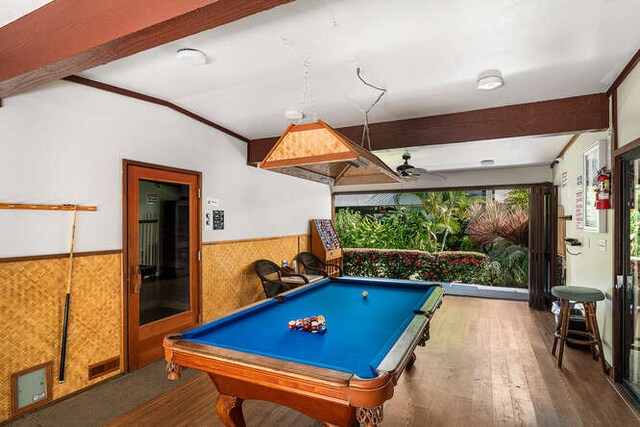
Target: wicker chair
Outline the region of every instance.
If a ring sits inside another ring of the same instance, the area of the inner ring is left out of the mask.
[[[329,275],[327,269],[328,266],[336,268],[338,271],[340,276],[344,275],[342,269],[338,264],[327,263],[322,261],[317,257],[311,253],[307,252],[300,252],[297,257],[299,261],[303,266],[306,273],[310,275],[320,275],[326,277]]]
[[[269,260],[262,259],[254,262],[254,268],[256,273],[261,280],[264,291],[267,298],[273,297],[281,293],[299,286],[299,285],[288,283],[284,283],[282,280],[283,277],[297,277],[302,279],[302,283],[306,284],[309,283],[308,279],[302,275],[290,273],[284,270],[277,264]]]

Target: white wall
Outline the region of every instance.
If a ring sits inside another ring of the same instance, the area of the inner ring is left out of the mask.
[[[122,158],[194,170],[203,172],[203,198],[218,198],[225,213],[225,229],[220,231],[203,231],[203,242],[308,233],[309,218],[331,216],[330,189],[324,185],[246,166],[246,144],[166,108],[67,82],[57,82],[28,93],[4,99],[0,114],[0,201],[32,203],[76,203],[98,205],[98,213],[79,213],[76,251],[122,249]],[[71,214],[66,212],[0,210],[0,257],[36,255],[67,252]]]
[[[610,298],[613,292],[613,210],[607,210],[607,220],[606,233],[589,232],[576,228],[575,216],[577,184],[576,177],[583,174],[583,153],[598,141],[607,138],[607,132],[583,133],[563,156],[563,162],[554,168],[554,184],[558,186],[559,200],[559,205],[563,207],[565,215],[572,215],[574,220],[566,222],[566,237],[580,239],[582,246],[568,247],[569,251],[581,254],[573,256],[567,253],[566,273],[567,277],[567,285],[574,285],[594,287],[599,289],[609,297],[603,302],[599,302],[597,316],[602,335],[606,359],[611,363],[612,335],[612,302]],[[568,181],[566,186],[562,187],[561,178],[564,171],[568,172]],[[606,241],[606,252],[600,251],[599,244],[601,240]]]
[[[442,181],[429,180],[427,179],[406,180],[398,184],[384,184],[351,186],[341,186],[334,189],[334,193],[354,191],[399,190],[430,188],[429,189],[460,187],[526,184],[545,182],[550,182],[552,178],[552,171],[548,165],[537,166],[506,168],[493,168],[461,171],[457,172],[449,172],[445,173],[447,179]]]
[[[629,143],[640,137],[640,66],[636,66],[617,89],[618,135],[618,143],[620,147]]]

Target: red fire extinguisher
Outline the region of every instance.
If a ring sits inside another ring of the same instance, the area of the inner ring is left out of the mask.
[[[611,208],[611,173],[606,167],[602,167],[598,172],[594,180],[594,185],[596,196],[595,207],[599,210],[605,210]]]

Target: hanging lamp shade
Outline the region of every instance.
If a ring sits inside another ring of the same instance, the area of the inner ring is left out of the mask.
[[[390,183],[400,182],[400,178],[388,166],[372,153],[343,136],[321,120],[313,123],[297,125],[291,124],[260,163],[259,167],[302,178],[335,186],[365,184]]]

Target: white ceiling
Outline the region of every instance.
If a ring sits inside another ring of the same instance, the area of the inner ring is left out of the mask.
[[[38,8],[52,1],[53,0],[1,0],[0,13],[0,27],[1,27]]]
[[[375,99],[378,93],[363,86],[356,78],[354,62],[363,66],[365,78],[389,91],[370,115],[371,122],[401,119],[587,94],[604,91],[640,45],[640,0],[560,0],[550,1],[520,0],[447,1],[425,0],[299,0],[287,5],[83,72],[83,76],[162,98],[191,110],[249,138],[279,135],[289,122],[282,116],[286,109],[300,109],[302,100],[303,60],[309,57],[312,95],[307,97],[306,111],[316,110],[318,117],[335,127],[363,124],[363,108]],[[488,157],[496,161],[494,168],[550,163],[571,136],[533,137],[410,148],[413,165],[435,171],[451,171],[480,168],[479,161]],[[45,4],[48,0],[1,0],[0,26]],[[490,67],[502,70],[506,85],[498,91],[478,91],[475,86],[477,73]],[[175,60],[176,50],[186,47],[201,49],[210,57],[206,66],[186,67]],[[401,162],[402,149],[376,152],[392,169]]]
[[[357,81],[353,64],[356,60],[364,66],[364,76],[373,83],[388,88],[389,92],[370,115],[373,122],[438,114],[565,97],[604,91],[640,45],[640,0],[561,0],[547,1],[523,0],[443,1],[437,0],[300,0],[263,13],[128,57],[85,72],[83,76],[167,99],[250,138],[279,135],[287,124],[283,116],[284,110],[300,108],[302,94],[302,63],[305,56],[312,58],[310,74],[317,115],[334,127],[364,123],[361,108],[378,94]],[[498,67],[503,73],[506,83],[501,90],[489,92],[476,90],[475,82],[478,71]],[[202,49],[209,57],[209,63],[201,67],[184,66],[175,60],[175,51],[184,47]]]
[[[511,138],[492,140],[414,147],[407,149],[397,149],[381,150],[373,152],[390,167],[394,169],[403,162],[402,155],[407,150],[411,155],[410,164],[416,167],[423,168],[435,172],[452,172],[460,170],[500,168],[539,165],[548,165],[555,159],[562,149],[571,139],[572,135],[558,135],[554,136]],[[480,162],[486,159],[494,160],[494,166],[482,166]]]

